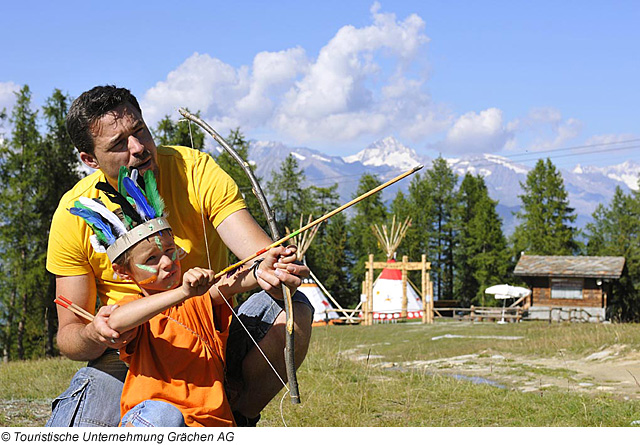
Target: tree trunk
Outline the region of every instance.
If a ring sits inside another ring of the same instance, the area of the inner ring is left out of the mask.
[[[28,299],[26,290],[25,292],[24,290],[21,296],[22,304],[22,308],[20,316],[20,320],[18,325],[17,340],[17,355],[19,360],[24,360],[25,356],[24,343],[24,336],[26,329],[27,307],[27,303]]]
[[[16,298],[16,291],[14,287],[11,296],[11,298],[8,310],[7,323],[5,328],[5,332],[3,350],[3,362],[8,363],[11,357],[12,331],[13,324],[14,318],[13,309],[15,304]]]
[[[51,296],[55,295],[55,277],[53,274],[49,274],[49,288],[47,293],[46,302],[45,327],[46,331],[45,354],[46,357],[53,357],[55,352],[54,339],[57,328],[56,324],[57,316],[54,300]]]

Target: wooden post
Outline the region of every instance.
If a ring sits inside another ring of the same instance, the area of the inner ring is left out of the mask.
[[[427,303],[427,292],[426,269],[426,255],[423,254],[421,260],[421,286],[422,308],[423,313],[422,318],[422,323],[424,324],[428,322],[428,318],[427,311],[428,308]]]
[[[401,319],[406,320],[407,318],[407,307],[408,303],[407,298],[407,288],[408,284],[407,279],[407,273],[406,264],[408,261],[408,256],[402,256],[402,268],[401,273],[402,289],[401,312]]]
[[[361,306],[363,315],[362,322],[363,326],[367,324],[368,316],[368,299],[367,295],[368,287],[368,271],[365,270],[365,279],[362,283],[362,291],[361,295],[364,296],[364,301],[361,301]]]
[[[368,316],[367,325],[373,325],[373,293],[374,271],[373,265],[374,259],[374,255],[369,253],[368,284],[367,294],[368,308]]]

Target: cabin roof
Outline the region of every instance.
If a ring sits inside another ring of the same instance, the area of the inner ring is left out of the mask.
[[[625,262],[625,258],[616,256],[550,256],[522,255],[519,260],[514,270],[514,275],[519,276],[543,276],[576,277],[612,278],[616,279],[620,278]]]

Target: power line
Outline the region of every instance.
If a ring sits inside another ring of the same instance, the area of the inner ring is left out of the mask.
[[[553,153],[557,152],[587,148],[610,145],[623,144],[632,142],[636,142],[640,141],[640,137],[635,139],[623,140],[624,141],[607,142],[591,144],[553,149],[542,151],[535,151],[531,152],[527,150],[526,152],[520,153],[516,153],[512,155],[503,155],[503,157],[511,159],[511,158],[521,156],[526,156],[535,154],[537,155],[547,153]],[[625,147],[621,147],[622,149],[627,148]]]
[[[632,146],[610,148],[610,149],[595,150],[586,152],[579,153],[575,153],[561,154],[553,156],[548,156],[548,158],[553,159],[563,158],[593,154],[612,152],[616,151],[636,148],[640,148],[640,145],[630,145]],[[480,162],[473,165],[476,167],[489,166],[494,164],[494,162],[488,161]],[[536,156],[526,159],[522,159],[517,162],[523,163],[531,161],[537,161],[541,156]]]

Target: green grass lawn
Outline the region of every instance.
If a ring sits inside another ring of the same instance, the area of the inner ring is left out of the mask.
[[[479,384],[435,373],[431,373],[400,366],[405,362],[475,354],[501,353],[540,357],[574,357],[587,356],[608,346],[624,344],[631,352],[640,346],[640,331],[635,324],[553,324],[535,322],[501,325],[490,323],[473,324],[438,321],[432,325],[413,323],[367,326],[330,326],[314,328],[309,354],[298,374],[302,401],[301,405],[292,405],[287,398],[281,404],[282,392],[263,412],[260,426],[283,426],[282,417],[288,426],[421,426],[446,427],[469,426],[627,426],[640,418],[640,401],[604,393],[583,394],[564,386],[549,387],[542,390],[525,393],[514,388]],[[0,363],[0,397],[5,408],[0,414],[0,426],[42,426],[42,420],[31,411],[28,403],[38,403],[46,408],[50,400],[65,389],[72,375],[82,364],[63,359]],[[541,373],[555,373],[562,378],[571,379],[572,370],[558,369],[553,371],[537,370]],[[516,340],[486,339],[481,336],[504,336],[523,337]],[[530,372],[533,368],[527,365],[514,366],[514,372]],[[17,405],[16,412],[6,409],[15,400],[25,402]],[[431,338],[449,335],[436,341]]]

